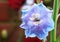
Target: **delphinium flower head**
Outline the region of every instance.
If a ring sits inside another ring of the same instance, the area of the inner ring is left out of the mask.
[[[29,11],[28,13],[27,11],[27,14],[21,17],[22,21],[23,21],[21,25],[19,26],[24,29],[25,29],[25,33],[26,37],[37,37],[42,40],[42,39],[46,40],[47,35],[48,37],[48,32],[54,29],[54,22],[52,18],[52,11],[48,9],[41,3],[39,4],[34,4]]]

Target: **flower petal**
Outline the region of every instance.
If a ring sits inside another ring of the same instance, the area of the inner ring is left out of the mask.
[[[25,29],[25,35],[26,35],[26,37],[36,37],[37,36],[39,39],[41,39],[41,40],[43,39],[46,40],[46,38],[48,36],[48,32],[54,29],[54,22],[52,18],[52,12],[49,9],[46,8],[46,6],[45,6],[41,3],[37,5],[37,4],[33,5],[29,11],[29,12],[27,12],[28,13],[22,16],[22,22],[23,22],[20,27],[22,27],[23,29]],[[34,20],[35,18],[40,20],[36,20],[35,22]],[[37,15],[35,14],[39,14],[40,16]],[[37,23],[37,25],[35,25]],[[34,14],[34,15],[33,14]],[[32,15],[33,15],[33,16]]]

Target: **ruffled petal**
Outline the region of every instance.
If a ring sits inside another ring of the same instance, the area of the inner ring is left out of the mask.
[[[32,6],[31,9],[29,10],[29,12],[27,12],[27,14],[24,15],[22,15],[22,17],[21,17],[22,21],[23,22],[22,25],[20,27],[22,27],[23,29],[25,29],[25,35],[26,35],[26,37],[36,37],[36,36],[40,39],[42,40],[43,39],[46,40],[47,35],[48,36],[48,32],[54,29],[54,22],[52,18],[52,11],[46,8],[47,7],[42,4],[41,2],[40,4],[37,5],[36,3],[35,5]],[[35,14],[39,14],[39,18],[38,15]],[[32,17],[34,17],[32,18]],[[36,20],[36,19],[38,19]],[[34,15],[33,14],[34,14]],[[33,15],[33,16],[32,15]],[[36,17],[37,16],[37,17]],[[35,20],[34,20],[35,19]]]

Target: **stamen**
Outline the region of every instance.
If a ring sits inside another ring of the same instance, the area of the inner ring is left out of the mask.
[[[41,20],[37,18],[36,18],[35,19],[34,21],[36,22]]]

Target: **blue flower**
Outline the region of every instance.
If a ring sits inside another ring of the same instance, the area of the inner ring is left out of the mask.
[[[31,5],[26,4],[21,8],[22,16],[26,14],[30,11],[32,6],[35,6],[33,5],[35,4]],[[34,0],[32,0],[32,1],[33,1]]]
[[[29,11],[30,12],[26,12],[28,13],[21,17],[21,18],[23,22],[22,23],[20,26],[21,28],[25,29],[25,33],[26,37],[37,37],[42,40],[42,39],[46,40],[47,35],[48,37],[48,32],[54,29],[54,22],[52,18],[52,11],[48,9],[41,3],[40,4],[36,5],[38,4],[34,4]]]

